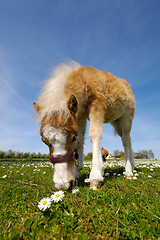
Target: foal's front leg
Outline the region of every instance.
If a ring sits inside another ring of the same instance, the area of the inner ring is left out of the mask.
[[[103,124],[103,122],[94,118],[90,118],[90,128],[89,133],[90,139],[92,143],[93,152],[92,161],[92,166],[90,176],[90,187],[95,190],[99,184],[103,181],[103,171],[104,173],[103,166],[103,162],[102,158],[100,145],[102,136]]]
[[[78,146],[79,162],[77,166],[75,166],[75,178],[77,178],[78,179],[80,175],[80,171],[82,170],[83,166],[83,152],[84,138],[86,126],[86,119],[79,119],[78,124],[78,136],[79,140],[78,138],[79,143]]]

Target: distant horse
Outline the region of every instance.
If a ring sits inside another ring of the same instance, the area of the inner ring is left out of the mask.
[[[38,99],[38,102],[33,102],[34,106],[36,110],[39,123],[41,123],[40,134],[44,143],[48,145],[50,152],[50,161],[53,163],[54,169],[53,181],[57,189],[69,188],[79,176],[81,170],[83,166],[83,151],[84,137],[87,119],[90,120],[89,136],[92,143],[93,150],[92,165],[90,175],[90,187],[94,189],[103,181],[103,177],[104,171],[100,145],[102,136],[103,127],[103,123],[110,123],[114,128],[116,133],[121,137],[125,153],[125,176],[132,179],[134,166],[134,160],[132,151],[130,134],[135,108],[135,100],[129,84],[124,80],[114,76],[110,73],[104,72],[88,66],[82,66],[78,63],[73,61],[70,63],[61,65],[54,69],[52,76],[46,82]]]
[[[101,149],[101,153],[103,161],[106,161],[106,159],[109,154],[108,150],[102,147]]]

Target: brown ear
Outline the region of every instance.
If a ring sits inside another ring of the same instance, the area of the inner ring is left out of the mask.
[[[73,95],[71,95],[68,101],[67,106],[68,104],[68,109],[69,109],[71,114],[73,115],[77,115],[76,114],[78,110],[78,103],[76,97]]]
[[[37,103],[33,101],[33,104],[37,113],[39,112],[41,108]]]

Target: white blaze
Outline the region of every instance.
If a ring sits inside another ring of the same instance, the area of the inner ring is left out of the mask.
[[[48,141],[52,144],[54,151],[54,156],[63,156],[67,154],[65,153],[67,153],[65,149],[66,141],[66,136],[59,131],[59,129],[52,126],[48,124],[49,125],[45,125],[45,127],[43,129],[43,133],[44,137],[48,139]]]
[[[43,133],[44,137],[48,139],[48,141],[52,144],[54,151],[54,156],[63,156],[67,154],[65,147],[66,143],[66,138],[68,137],[62,133],[61,133],[59,129],[52,126],[48,124],[43,128]],[[69,187],[68,176],[67,167],[67,163],[58,163],[54,165],[54,173],[53,180],[55,184],[55,187],[60,189],[62,185],[63,186],[67,188]]]

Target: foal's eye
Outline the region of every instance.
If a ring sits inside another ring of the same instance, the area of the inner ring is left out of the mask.
[[[77,140],[77,134],[75,134],[72,138],[72,140],[73,142]]]
[[[47,143],[49,143],[45,140],[47,139],[42,139],[43,143],[45,143],[47,146],[48,144]]]
[[[42,135],[42,140],[46,145],[51,146],[51,143],[43,136]]]

